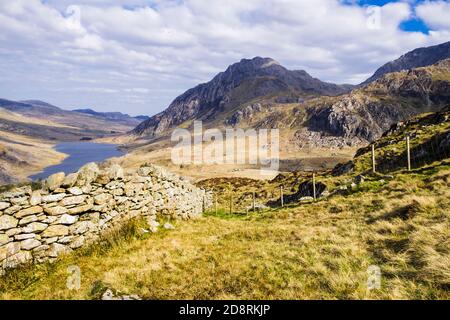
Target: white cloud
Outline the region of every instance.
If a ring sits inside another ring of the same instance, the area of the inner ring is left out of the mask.
[[[434,29],[439,29],[443,28],[448,30],[450,27],[450,3],[446,1],[428,1],[421,4],[416,8],[416,12],[417,16],[424,20],[427,25]]]
[[[450,32],[448,3],[443,1],[426,2],[416,7],[416,13],[434,29],[429,35],[401,31],[398,25],[413,14],[411,4],[404,1],[387,4],[380,8],[380,28],[367,28],[368,12],[365,7],[346,4],[337,0],[246,0],[217,0],[153,1],[135,0],[119,1],[105,0],[77,1],[77,7],[69,0],[18,0],[0,2],[0,66],[3,71],[0,77],[0,96],[8,98],[31,98],[48,99],[64,106],[88,105],[103,110],[127,108],[126,112],[153,114],[166,107],[175,96],[198,83],[207,81],[230,64],[244,58],[259,56],[272,57],[290,69],[305,69],[314,76],[327,81],[356,83],[365,79],[380,65],[414,48],[439,43],[450,40]],[[101,89],[83,90],[87,93],[81,97],[73,88],[89,88],[88,83],[100,85]],[[140,99],[127,100],[125,93],[133,94]]]

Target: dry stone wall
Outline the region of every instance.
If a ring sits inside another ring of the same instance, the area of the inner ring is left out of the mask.
[[[126,174],[120,166],[114,165],[101,171],[94,162],[86,165],[76,173],[66,175],[62,173],[54,174],[44,181],[42,189],[33,191],[29,186],[17,188],[0,194],[0,273],[24,263],[42,262],[55,259],[60,255],[97,241],[108,230],[116,227],[133,218],[144,217],[147,221],[151,230],[156,231],[158,226],[157,219],[159,215],[176,219],[188,219],[200,216],[205,208],[212,204],[212,195],[194,186],[182,178],[155,166],[142,167],[136,171]]]

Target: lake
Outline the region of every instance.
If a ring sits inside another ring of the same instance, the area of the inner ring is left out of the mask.
[[[86,142],[66,142],[57,144],[54,148],[56,151],[69,155],[64,161],[57,165],[46,167],[43,172],[28,177],[32,180],[46,179],[49,176],[55,173],[62,172],[67,173],[65,174],[76,172],[84,165],[91,162],[100,162],[112,157],[116,157],[124,155],[125,153],[117,149],[118,146],[114,144],[110,144]]]

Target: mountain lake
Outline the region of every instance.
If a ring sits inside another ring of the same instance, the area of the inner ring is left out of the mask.
[[[75,172],[84,165],[91,162],[100,162],[113,157],[118,157],[124,155],[125,153],[119,150],[116,144],[95,143],[89,142],[65,142],[57,144],[54,148],[57,151],[68,155],[68,157],[59,164],[47,167],[40,173],[30,176],[29,178],[34,181],[42,179],[45,179],[54,173],[63,172],[67,174]]]

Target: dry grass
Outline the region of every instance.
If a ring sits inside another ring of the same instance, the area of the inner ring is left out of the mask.
[[[10,272],[0,282],[0,299],[95,299],[107,286],[122,293],[137,294],[146,299],[449,299],[450,269],[449,168],[444,166],[417,174],[398,174],[394,180],[383,185],[370,184],[347,195],[337,195],[317,203],[248,215],[230,214],[221,211],[217,214],[208,214],[198,220],[180,223],[175,230],[140,237],[135,231],[127,233],[105,249],[101,246],[80,254],[65,257],[55,264],[40,265]],[[67,269],[69,265],[78,265],[82,272],[81,290],[76,291],[66,289]],[[367,267],[378,264],[382,272],[382,288],[377,290],[367,290]]]

